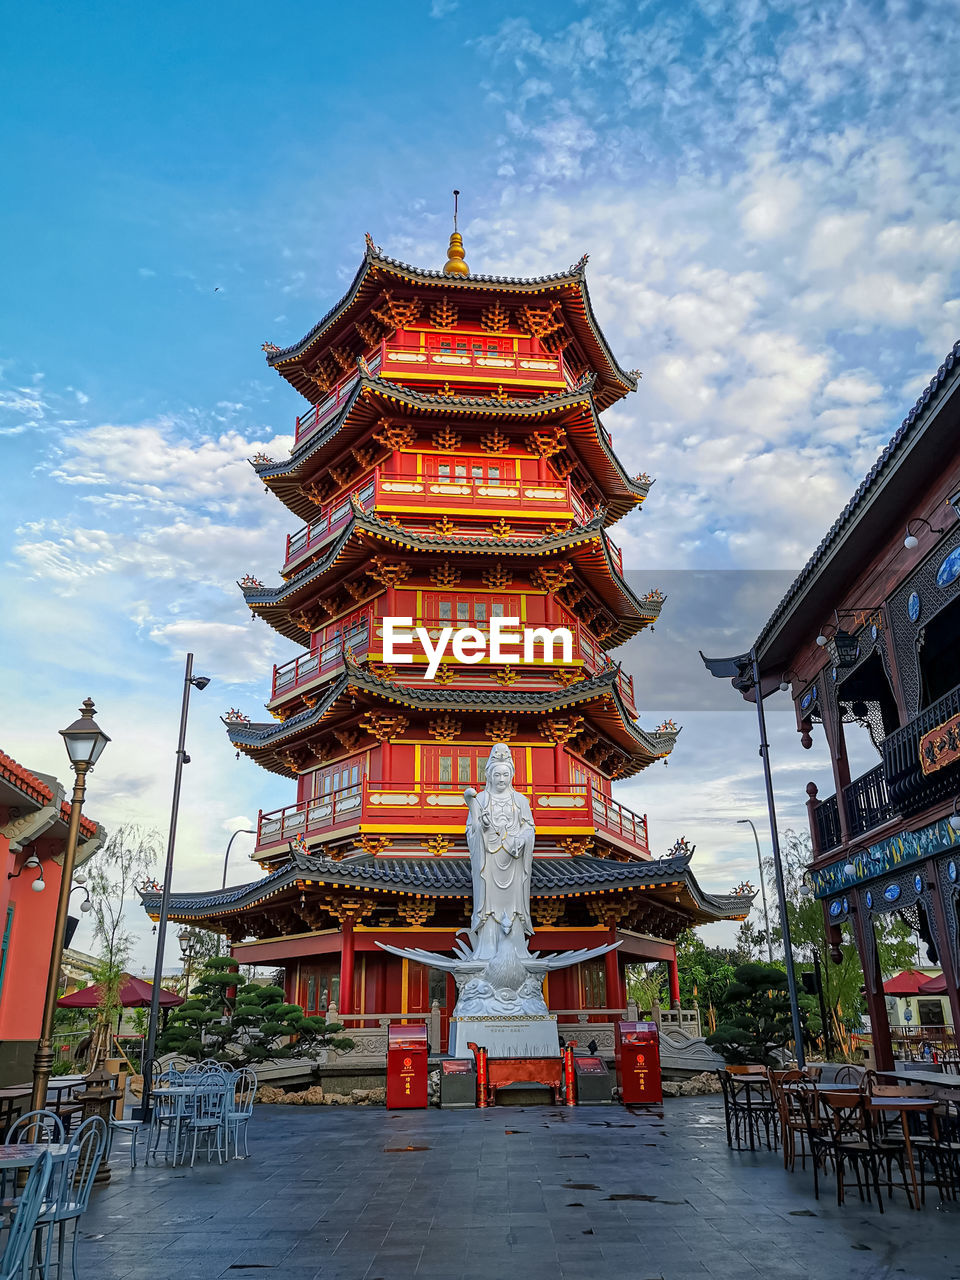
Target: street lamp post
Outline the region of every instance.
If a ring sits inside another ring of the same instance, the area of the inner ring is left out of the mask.
[[[209,684],[209,677],[193,676],[193,653],[187,653],[186,658],[170,824],[163,884],[157,926],[157,942],[145,1058],[141,1117],[146,1120],[150,1114],[150,1095],[152,1087],[153,1060],[155,1055],[159,1018],[159,1006],[166,927],[169,910],[179,804],[183,766],[191,761],[185,747],[190,691],[192,686],[201,691]]]
[[[184,995],[185,999],[189,999],[189,994],[192,965],[196,952],[196,934],[190,929],[186,927],[177,934],[185,970],[185,984]]]
[[[742,693],[754,690],[756,700],[760,746],[770,827],[775,876],[784,950],[784,957],[797,1063],[801,1070],[805,1064],[802,1026],[792,948],[783,868],[776,817],[775,803],[758,658],[755,646],[747,653],[728,658],[709,659],[701,652],[700,656],[711,675],[717,678],[729,678],[737,690]]]
[[[53,1027],[64,941],[87,773],[92,770],[110,739],[97,725],[94,719],[95,704],[88,697],[80,708],[81,717],[61,732],[75,777],[67,839],[62,868],[40,1035],[34,1059],[31,1110],[45,1109],[48,1086],[54,1058]]]
[[[242,834],[257,834],[254,829],[238,829],[232,833],[228,842],[225,855],[223,869],[222,889],[226,889],[226,881],[228,862],[233,842],[237,835]]]
[[[746,818],[736,820],[741,824],[745,823],[750,825],[754,835],[757,853],[764,918],[769,962],[774,963],[769,916],[761,852],[757,830],[752,820]]]

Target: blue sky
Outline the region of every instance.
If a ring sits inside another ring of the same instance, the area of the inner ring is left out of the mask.
[[[800,567],[960,332],[957,99],[951,50],[954,4],[614,3],[479,6],[436,0],[431,4],[166,6],[143,12],[121,4],[22,6],[5,14],[6,199],[0,206],[5,303],[0,316],[0,449],[9,483],[0,528],[5,585],[0,644],[7,681],[4,747],[29,765],[63,774],[57,731],[89,692],[114,743],[91,782],[89,811],[104,820],[166,824],[182,654],[188,646],[215,682],[195,703],[176,887],[214,882],[228,831],[291,797],[290,785],[232,758],[218,716],[234,704],[256,716],[273,664],[291,649],[246,615],[233,582],[246,571],[275,579],[284,533],[297,523],[258,488],[244,459],[259,448],[281,454],[300,406],[294,393],[265,368],[259,344],[297,339],[340,294],[358,264],[365,230],[395,256],[429,266],[443,263],[452,186],[461,188],[467,259],[475,269],[537,275],[591,254],[588,280],[599,317],[624,366],[644,370],[640,391],[606,416],[625,461],[658,477],[645,510],[617,528],[627,564],[648,586],[669,573],[672,594],[662,626],[628,657],[655,723],[669,700],[655,675],[672,656],[671,606],[683,630],[674,718],[686,726],[672,761],[621,789],[624,801],[650,813],[658,849],[682,833],[696,840],[702,882],[722,890],[750,873],[750,850],[733,819],[763,814],[751,716],[698,689],[695,647],[737,649],[750,641],[792,570]],[[788,707],[771,708],[784,824],[801,825],[804,782],[825,779],[823,748],[801,753]]]

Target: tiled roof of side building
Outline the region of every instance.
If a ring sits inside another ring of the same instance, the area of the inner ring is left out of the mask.
[[[177,919],[188,913],[199,915],[240,909],[267,898],[299,880],[358,890],[370,886],[419,893],[427,891],[436,896],[467,897],[472,893],[471,865],[467,858],[417,859],[373,858],[348,864],[295,852],[290,863],[256,882],[210,893],[176,893],[171,896],[171,915]],[[746,900],[742,894],[715,895],[703,892],[689,867],[689,855],[625,863],[589,856],[574,858],[533,858],[531,892],[533,897],[561,896],[568,893],[683,883],[702,910],[721,917],[743,916]],[[160,892],[140,893],[148,914],[159,910]]]
[[[929,410],[937,399],[938,394],[948,383],[957,381],[960,374],[960,339],[947,355],[937,372],[830,528],[761,630],[756,642],[757,650],[762,650],[765,641],[827,554],[840,538],[868,496],[897,460],[924,424]]]
[[[44,782],[4,752],[0,750],[0,776],[13,786],[39,803],[48,804],[53,798],[53,792]]]

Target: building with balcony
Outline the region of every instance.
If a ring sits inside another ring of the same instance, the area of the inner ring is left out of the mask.
[[[0,1087],[29,1080],[41,1027],[43,1004],[51,957],[55,921],[71,807],[63,784],[50,775],[33,773],[0,750],[0,994]],[[101,846],[105,835],[99,824],[82,815],[76,859],[78,870]],[[64,951],[62,971],[67,983],[73,977],[69,950]],[[68,943],[79,920],[79,914],[67,920]]]
[[[537,950],[566,950],[618,939],[622,947],[604,959],[550,975],[547,996],[552,1009],[624,1008],[623,964],[635,960],[665,961],[678,999],[674,941],[689,924],[745,916],[750,898],[702,892],[684,846],[654,858],[646,819],[612,797],[612,781],[634,775],[671,752],[678,732],[670,721],[648,729],[638,721],[632,681],[608,653],[656,620],[664,599],[655,588],[637,596],[628,584],[609,527],[647,498],[652,481],[626,474],[599,414],[637,386],[614,360],[592,312],[582,262],[552,277],[513,279],[415,268],[393,261],[371,243],[346,295],[306,337],[285,350],[266,344],[268,363],[312,404],[299,418],[289,459],[253,458],[256,476],[304,525],[288,537],[278,585],[243,578],[240,585],[252,614],[303,647],[299,657],[273,670],[265,722],[254,723],[237,711],[224,718],[233,747],[296,786],[288,807],[259,814],[256,851],[264,878],[235,889],[173,896],[172,917],[224,932],[238,961],[283,966],[288,998],[313,1014],[335,1004],[341,1016],[439,1012],[442,1049],[455,996],[452,979],[380,951],[379,940],[445,951],[468,921],[472,879],[465,840],[465,786],[482,787],[491,744],[509,742],[516,767],[515,787],[529,795],[538,830],[531,891]],[[471,628],[472,660],[456,660],[448,650],[432,674],[423,648],[411,647],[400,660],[386,649],[387,621],[400,617],[424,628],[432,645],[453,628]],[[506,659],[486,642],[504,618],[523,628],[569,631],[569,650],[543,642]],[[156,915],[158,895],[145,894],[145,908]]]
[[[837,946],[844,931],[851,933],[862,959],[876,1059],[883,1068],[892,1066],[892,1047],[882,979],[877,962],[874,926],[879,917],[895,911],[924,939],[931,962],[941,969],[953,1026],[960,1025],[960,916],[960,518],[960,347],[957,343],[760,633],[756,645],[764,696],[779,686],[791,689],[802,745],[810,747],[813,732],[822,732],[830,751],[835,794],[823,797],[812,782],[806,787],[813,851],[812,886],[823,904],[829,938]],[[850,754],[854,734],[876,761],[859,777],[851,777]]]

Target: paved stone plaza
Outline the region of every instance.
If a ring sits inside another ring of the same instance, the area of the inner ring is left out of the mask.
[[[721,1103],[712,1097],[668,1100],[664,1118],[610,1108],[500,1108],[487,1111],[386,1113],[382,1109],[257,1107],[250,1131],[251,1159],[223,1167],[127,1169],[125,1147],[115,1153],[116,1176],[110,1187],[96,1195],[83,1225],[82,1276],[87,1280],[179,1280],[262,1277],[269,1271],[286,1280],[495,1280],[503,1275],[520,1280],[643,1280],[700,1277],[839,1280],[960,1279],[960,1214],[908,1211],[901,1195],[883,1216],[855,1198],[838,1211],[831,1179],[818,1206],[809,1173],[784,1174],[779,1154],[730,1153],[725,1145]]]

